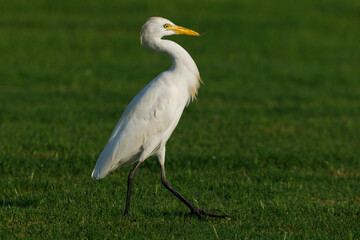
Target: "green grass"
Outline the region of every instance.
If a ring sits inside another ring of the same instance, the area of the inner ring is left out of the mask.
[[[1,1],[0,20],[0,239],[50,239],[145,239],[360,239],[360,59],[359,2],[353,0],[257,1],[130,1],[24,1]],[[171,184],[200,208],[220,209],[222,213],[232,215],[231,219],[199,219],[188,215],[188,209],[161,186],[159,165],[156,158],[147,159],[135,179],[130,220],[123,217],[127,175],[132,167],[119,169],[101,181],[91,180],[90,175],[97,159],[121,113],[132,98],[153,78],[172,64],[167,57],[147,50],[139,45],[140,26],[151,16],[161,16],[205,34],[199,38],[182,36],[170,37],[186,48],[197,63],[206,85],[200,88],[198,100],[186,109],[178,126],[167,145],[167,175]]]

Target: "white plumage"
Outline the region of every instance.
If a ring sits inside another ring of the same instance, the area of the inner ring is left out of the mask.
[[[201,81],[198,69],[195,63],[189,54],[179,45],[173,41],[161,39],[164,36],[178,34],[184,34],[197,36],[201,35],[194,31],[178,26],[166,19],[158,17],[152,17],[143,25],[140,36],[141,43],[148,48],[155,51],[169,55],[173,63],[170,69],[160,74],[147,85],[130,103],[126,108],[112,133],[108,142],[99,157],[92,173],[93,179],[100,179],[104,177],[109,173],[119,167],[128,165],[137,162],[136,166],[130,173],[128,179],[128,186],[125,212],[125,216],[129,215],[132,184],[135,174],[141,163],[151,155],[157,155],[161,166],[162,180],[163,185],[189,207],[190,211],[200,217],[201,214],[216,217],[226,217],[212,214],[207,211],[200,210],[187,201],[182,195],[170,186],[166,178],[165,169],[165,145],[177,125],[185,107],[191,100],[195,98]]]
[[[125,110],[112,133],[108,142],[101,154],[92,173],[92,178],[99,179],[105,177],[108,173],[121,166],[126,166],[138,161],[143,161],[151,155],[158,155],[165,150],[165,145],[171,134],[175,128],[187,103],[195,97],[199,84],[199,72],[195,63],[187,52],[179,45],[173,41],[160,39],[163,36],[177,34],[174,31],[165,29],[163,25],[168,24],[174,27],[174,24],[168,20],[158,17],[153,17],[148,20],[143,27],[141,33],[141,43],[145,46],[151,49],[159,52],[168,54],[172,59],[173,63],[172,67],[159,75],[154,79],[132,100]]]

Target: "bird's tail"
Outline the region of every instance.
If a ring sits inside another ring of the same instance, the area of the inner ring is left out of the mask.
[[[97,172],[95,167],[91,175],[92,178],[97,180],[102,178],[104,177],[101,177],[98,171]]]
[[[114,143],[108,143],[105,147],[103,151],[100,155],[97,161],[93,171],[91,175],[92,178],[97,180],[103,178],[110,172],[115,168],[114,163],[113,165],[114,154],[112,150],[111,145]]]

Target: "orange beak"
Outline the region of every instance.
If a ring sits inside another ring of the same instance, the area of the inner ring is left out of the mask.
[[[200,34],[190,29],[185,28],[180,26],[174,25],[171,26],[167,29],[170,30],[177,34],[182,34],[196,36],[201,36]]]

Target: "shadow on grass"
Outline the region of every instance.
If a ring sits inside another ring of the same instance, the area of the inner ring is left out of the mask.
[[[229,220],[233,218],[233,216],[228,216],[225,218],[220,218],[203,215],[202,214],[200,219],[197,215],[196,215],[186,211],[185,212],[179,211],[167,212],[169,211],[163,212],[147,212],[147,211],[143,214],[149,218],[162,218],[173,219],[173,220],[181,218],[183,219],[187,219],[190,218],[202,220],[217,219],[225,219]],[[222,215],[223,214],[219,211],[215,211],[214,214]]]
[[[1,208],[6,207],[17,207],[21,208],[36,207],[37,205],[37,201],[33,200],[26,199],[24,200],[0,200],[0,206]]]

